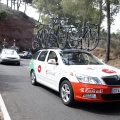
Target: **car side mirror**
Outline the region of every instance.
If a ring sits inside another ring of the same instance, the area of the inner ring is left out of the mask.
[[[57,63],[55,59],[49,59],[48,62],[48,64],[58,65],[58,61]]]
[[[101,63],[102,62],[104,65],[105,63],[103,59],[99,59]]]

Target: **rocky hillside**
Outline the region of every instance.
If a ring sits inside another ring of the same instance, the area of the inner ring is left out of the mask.
[[[8,47],[13,45],[14,40],[16,41],[16,45],[18,46],[20,51],[23,50],[30,48],[31,50],[31,43],[33,35],[33,32],[35,24],[36,21],[31,18],[30,18],[23,13],[21,12],[14,11],[9,8],[8,8],[4,5],[0,3],[0,10],[5,10],[7,11],[7,15],[6,19],[2,20],[0,20],[0,45],[2,45],[2,41],[3,42],[5,38],[7,43],[8,43]]]

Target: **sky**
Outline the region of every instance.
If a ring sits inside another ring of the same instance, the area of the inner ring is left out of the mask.
[[[118,13],[117,16],[114,16],[115,21],[112,23],[111,28],[111,33],[114,33],[112,32],[116,33],[118,29],[119,31],[120,29],[120,21],[119,23],[120,19],[120,13]],[[39,15],[36,9],[35,9],[31,6],[27,6],[27,9],[26,14],[31,17],[37,20],[39,19]],[[102,24],[102,26],[106,31],[107,29],[107,20],[105,19]],[[24,10],[24,6],[22,5],[19,10],[23,12]],[[1,3],[7,4],[6,3],[7,0],[1,0]],[[10,6],[10,3],[9,4]]]

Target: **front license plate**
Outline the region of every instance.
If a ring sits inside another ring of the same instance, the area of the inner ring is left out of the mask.
[[[120,93],[120,88],[112,88],[111,91],[112,94]]]

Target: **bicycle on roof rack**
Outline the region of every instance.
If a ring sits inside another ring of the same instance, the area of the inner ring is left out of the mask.
[[[49,31],[48,29],[49,33],[49,36],[52,36],[52,38],[56,39],[57,46],[56,44],[55,48],[56,46],[59,47],[60,49],[64,49],[66,47],[67,39],[66,41],[66,36],[65,27],[64,26],[68,23],[68,19],[70,18],[65,17],[61,17],[57,18],[59,17],[55,17],[50,19],[52,20],[52,21],[49,27]]]
[[[81,49],[90,51],[96,48],[99,42],[98,35],[98,25],[96,24],[91,24],[89,20],[86,25],[86,26],[81,27],[80,22],[78,24],[76,29],[74,26],[72,26],[67,24],[69,19],[70,18],[64,17],[60,17],[62,18],[54,17],[56,18],[51,18],[52,23],[48,25],[42,24],[41,23],[38,25],[42,27],[37,31],[37,33],[34,37],[32,43],[32,47],[33,49],[40,48],[46,48],[57,47],[61,49],[69,48]],[[93,28],[90,26],[94,26]]]
[[[89,20],[86,25],[87,26],[81,27],[80,28],[80,23],[79,21],[77,29],[78,30],[74,31],[71,30],[70,38],[68,42],[68,43],[71,49],[72,48],[77,48],[90,51],[96,48],[99,42],[98,35],[98,25],[96,24],[91,24]],[[91,27],[92,25],[93,27],[93,28]]]
[[[36,34],[34,36],[33,34],[32,44],[32,48],[35,49],[41,48],[45,48],[45,46],[47,46],[48,41],[47,43],[48,39],[48,30],[49,29],[45,28],[49,26],[41,23],[39,24],[34,27],[39,27],[39,28]]]

